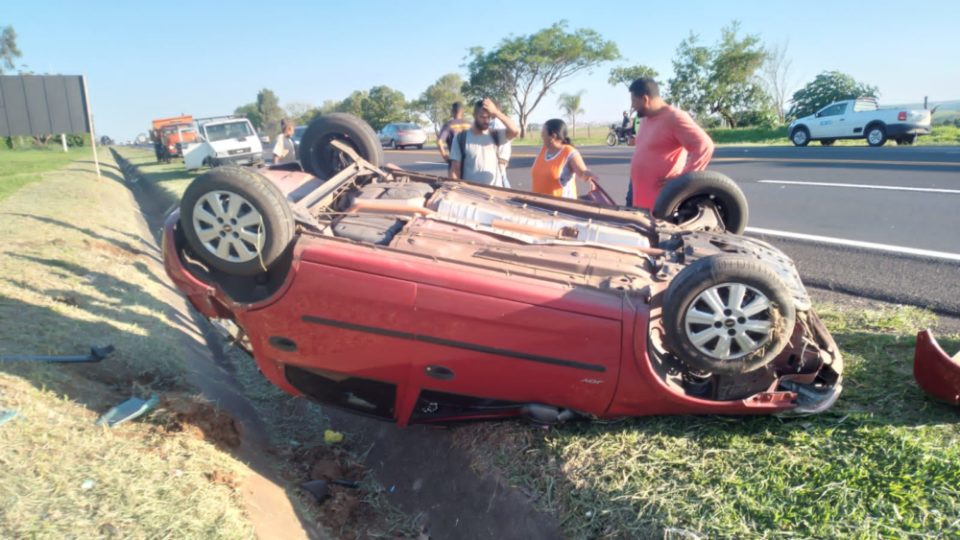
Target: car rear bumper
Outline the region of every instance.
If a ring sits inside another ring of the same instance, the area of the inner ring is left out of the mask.
[[[404,136],[400,137],[397,144],[406,146],[407,145],[423,145],[426,141],[426,136]]]
[[[893,138],[912,135],[927,135],[931,133],[931,128],[929,125],[905,123],[901,123],[897,124],[891,124],[886,126],[887,138]]]

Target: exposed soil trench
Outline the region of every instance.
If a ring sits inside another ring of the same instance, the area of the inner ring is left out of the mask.
[[[463,450],[453,447],[450,430],[421,427],[400,429],[393,425],[325,408],[334,429],[340,429],[365,449],[365,464],[387,490],[386,498],[411,516],[420,516],[419,521],[432,539],[549,539],[562,537],[554,518],[537,511],[528,497],[498,478],[480,477],[471,470],[470,461]],[[284,489],[263,423],[255,408],[239,390],[239,385],[227,369],[219,336],[203,318],[194,313],[185,300],[171,289],[169,294],[170,316],[187,325],[181,341],[192,370],[188,378],[207,398],[232,415],[242,426],[242,442],[235,454],[258,473],[244,480],[240,487],[259,538],[329,538],[328,533],[313,524],[313,519]],[[158,189],[140,180],[136,169],[114,152],[143,217],[141,234],[144,244],[157,251],[166,199],[153,193]],[[155,262],[152,271],[165,282],[169,282],[161,266]]]

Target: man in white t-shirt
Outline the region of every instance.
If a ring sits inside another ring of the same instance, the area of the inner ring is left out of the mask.
[[[519,129],[516,123],[499,109],[493,101],[488,98],[476,103],[474,109],[474,122],[470,129],[460,132],[451,145],[450,152],[451,165],[450,172],[451,177],[481,184],[502,187],[509,187],[505,173],[505,167],[501,165],[503,147],[519,135]],[[494,117],[503,123],[506,129],[490,130],[491,121]]]

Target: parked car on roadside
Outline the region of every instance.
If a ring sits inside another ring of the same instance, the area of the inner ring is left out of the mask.
[[[412,123],[392,123],[387,125],[379,132],[379,139],[382,145],[396,149],[402,149],[409,146],[414,146],[421,150],[427,139],[426,131],[421,127]]]
[[[788,136],[795,146],[805,146],[815,139],[825,146],[832,145],[837,139],[866,139],[870,146],[883,146],[887,140],[893,140],[902,145],[913,144],[919,135],[931,134],[931,111],[923,109],[880,108],[876,100],[872,98],[862,98],[835,102],[823,108],[815,114],[794,120],[788,127]]]
[[[543,423],[636,415],[816,413],[828,409],[841,393],[843,362],[837,345],[813,311],[811,300],[790,257],[763,241],[739,235],[747,224],[747,206],[735,182],[715,172],[696,173],[671,181],[651,210],[615,207],[598,185],[580,201],[485,186],[383,166],[384,155],[375,131],[354,116],[333,113],[312,121],[301,142],[303,172],[287,165],[270,168],[217,167],[194,179],[164,225],[163,264],[175,285],[206,318],[232,320],[238,342],[247,346],[263,374],[283,391],[403,425],[521,416]]]

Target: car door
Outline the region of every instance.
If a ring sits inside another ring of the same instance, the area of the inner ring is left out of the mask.
[[[463,288],[419,284],[415,304],[418,339],[423,346],[412,362],[412,387],[421,389],[411,422],[429,422],[460,415],[473,403],[481,411],[533,403],[559,406],[599,414],[609,405],[616,387],[621,351],[620,298],[595,292],[572,293],[587,309],[571,309],[563,303],[565,294],[561,291],[551,300],[550,291],[516,290],[502,295],[496,283],[487,291],[468,291]]]
[[[847,133],[845,115],[848,104],[844,102],[830,105],[818,112],[814,130],[812,130],[811,137],[818,139],[838,138],[843,136]]]

